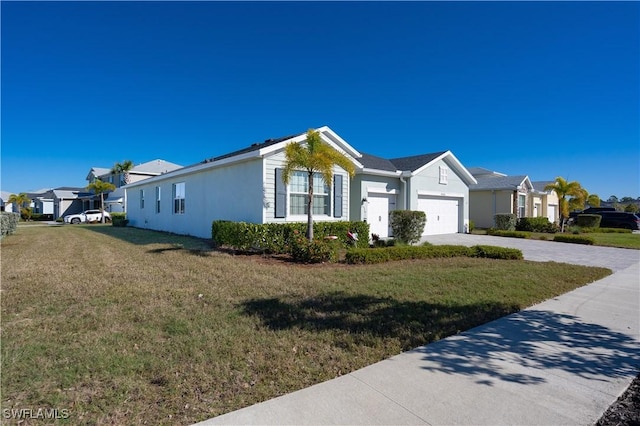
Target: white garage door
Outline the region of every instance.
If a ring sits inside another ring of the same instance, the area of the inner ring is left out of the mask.
[[[455,233],[459,233],[460,213],[460,207],[461,200],[456,198],[428,197],[423,197],[418,198],[418,210],[425,211],[427,219],[423,235],[431,235]]]
[[[368,194],[367,213],[367,220],[370,226],[370,233],[375,234],[382,238],[390,236],[389,221],[389,212],[395,210],[396,200],[396,194]]]

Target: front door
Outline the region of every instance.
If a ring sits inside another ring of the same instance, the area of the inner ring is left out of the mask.
[[[390,211],[395,210],[396,200],[396,194],[376,194],[368,196],[367,217],[367,221],[370,227],[370,234],[376,234],[382,238],[391,236],[389,217]]]

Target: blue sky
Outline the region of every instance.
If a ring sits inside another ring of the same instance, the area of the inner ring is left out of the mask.
[[[85,186],[90,167],[111,167],[115,162],[130,159],[136,164],[159,158],[186,166],[254,143],[327,125],[359,151],[389,158],[449,150],[467,167],[483,167],[511,175],[529,175],[532,180],[552,180],[557,176],[579,181],[591,194],[640,197],[640,2],[78,2],[1,2],[1,81],[2,191],[16,192],[63,186]]]

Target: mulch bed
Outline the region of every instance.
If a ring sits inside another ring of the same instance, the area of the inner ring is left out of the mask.
[[[626,391],[621,395],[615,403],[610,406],[596,424],[596,426],[640,426],[640,373],[633,381]]]

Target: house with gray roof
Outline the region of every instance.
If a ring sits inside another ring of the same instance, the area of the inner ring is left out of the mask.
[[[207,238],[211,236],[211,223],[215,220],[243,221],[253,223],[306,222],[306,175],[304,171],[294,172],[288,185],[282,183],[282,172],[285,161],[284,149],[288,143],[306,143],[306,132],[252,144],[246,148],[207,159],[192,165],[125,185],[128,223],[133,226]],[[389,227],[389,213],[395,209],[424,210],[428,216],[424,234],[465,232],[468,228],[469,212],[469,185],[476,183],[475,179],[450,151],[392,159],[387,159],[360,152],[326,126],[317,129],[323,141],[349,158],[355,166],[356,174],[351,179],[346,171],[336,165],[331,185],[326,185],[321,178],[315,179],[314,202],[314,221],[368,221],[371,232],[383,238],[391,235]]]
[[[558,199],[554,192],[544,190],[545,182],[540,182],[534,185],[527,175],[509,176],[505,174],[478,167],[473,167],[468,169],[478,182],[469,186],[469,196],[470,204],[469,215],[475,226],[481,228],[490,228],[495,226],[495,215],[510,213],[515,214],[517,218],[546,216],[553,223],[558,221]]]

